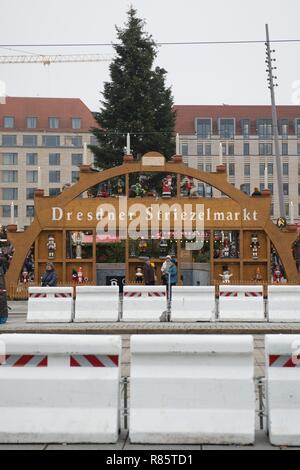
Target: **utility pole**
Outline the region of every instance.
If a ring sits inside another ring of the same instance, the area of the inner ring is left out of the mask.
[[[277,175],[277,188],[278,192],[279,204],[280,217],[286,218],[286,214],[284,202],[283,188],[282,167],[282,161],[279,144],[278,126],[277,113],[275,99],[275,94],[274,87],[279,85],[274,83],[274,79],[278,78],[272,74],[274,69],[275,71],[277,67],[272,67],[272,62],[276,61],[276,59],[272,59],[271,53],[276,51],[270,49],[269,31],[268,24],[265,25],[266,29],[266,59],[268,78],[268,88],[270,89],[272,110],[272,123],[274,139],[275,152]]]

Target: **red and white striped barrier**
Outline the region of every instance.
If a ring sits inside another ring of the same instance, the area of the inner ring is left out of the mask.
[[[284,446],[300,446],[300,335],[266,335],[265,340],[266,387],[267,416],[268,414],[268,430],[270,442],[275,445]]]
[[[29,294],[28,307],[27,322],[45,323],[52,322],[58,323],[65,322],[71,322],[73,318],[73,311],[74,307],[73,302],[73,287],[29,287]]]
[[[117,322],[119,318],[119,286],[78,286],[76,290],[75,314],[74,319],[75,322]]]
[[[299,307],[300,303],[300,285],[274,285],[272,286],[268,286],[268,316],[270,322],[300,322],[300,311]]]
[[[263,295],[263,286],[259,285],[240,286],[224,285],[220,285],[219,290],[220,295],[219,298],[219,321],[265,321],[265,305]]]
[[[123,311],[122,320],[131,322],[138,321],[160,321],[160,318],[163,312],[167,310],[166,286],[145,286],[143,285],[139,286],[135,285],[133,286],[124,286],[123,307]]]
[[[121,336],[83,335],[1,334],[0,339],[0,407],[0,443],[7,443],[114,443],[118,440],[120,412],[120,374]]]
[[[216,307],[215,298],[215,288],[212,286],[174,286],[172,289],[171,316],[171,321],[177,322],[204,321],[213,321],[215,318],[215,311]]]
[[[131,368],[129,436],[132,443],[153,444],[249,444],[254,443],[255,419],[255,393],[254,380],[253,337],[246,335],[132,335],[131,340]]]

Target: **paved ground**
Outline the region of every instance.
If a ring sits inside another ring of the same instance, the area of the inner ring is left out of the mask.
[[[104,323],[66,324],[62,325],[56,324],[30,324],[26,323],[27,302],[19,301],[10,303],[11,308],[8,324],[0,326],[0,333],[26,332],[57,333],[96,334],[121,334],[123,341],[122,364],[121,372],[123,377],[129,376],[130,362],[130,355],[129,346],[131,334],[179,333],[200,334],[208,333],[245,334],[253,334],[255,349],[255,378],[264,376],[264,334],[271,333],[300,333],[300,324],[239,323],[134,323]],[[18,450],[70,450],[74,449],[93,450],[150,450],[215,450],[219,449],[230,450],[286,450],[287,448],[274,447],[269,444],[265,431],[259,430],[259,423],[257,418],[256,442],[254,446],[243,446],[177,445],[150,445],[152,446],[130,444],[127,431],[123,429],[117,444],[109,445],[66,445],[62,444],[56,445],[0,445],[0,451],[5,449]]]

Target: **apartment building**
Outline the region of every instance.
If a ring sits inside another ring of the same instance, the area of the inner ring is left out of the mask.
[[[220,162],[220,143],[222,144],[223,162],[227,166],[227,178],[236,188],[241,188],[250,195],[256,187],[263,190],[265,181],[265,166],[268,171],[268,186],[273,195],[272,216],[276,219],[279,214],[277,188],[276,162],[274,155],[273,126],[270,106],[243,106],[225,105],[219,106],[207,105],[176,105],[175,109],[177,113],[176,130],[180,135],[181,152],[185,163],[192,167],[209,172],[214,170]],[[277,106],[279,138],[282,158],[283,188],[287,216],[291,211],[290,203],[293,202],[293,214],[295,219],[300,219],[300,106]],[[218,192],[207,187],[203,194],[218,196]]]
[[[38,98],[6,97],[5,102],[0,105],[0,223],[6,225],[10,223],[11,211],[11,203],[14,202],[14,217],[21,229],[31,223],[34,217],[34,192],[38,182],[38,174],[40,174],[42,188],[45,190],[45,195],[53,196],[58,194],[65,184],[75,182],[79,175],[79,166],[83,163],[84,155],[84,144],[90,144],[93,140],[90,130],[96,124],[89,109],[80,99],[60,98]],[[86,154],[87,163],[92,163],[92,155],[88,150]]]

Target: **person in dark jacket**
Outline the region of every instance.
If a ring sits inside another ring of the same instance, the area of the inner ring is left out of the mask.
[[[155,273],[154,269],[151,265],[150,261],[149,259],[145,261],[143,269],[144,273],[144,277],[145,285],[155,285]]]
[[[7,296],[5,284],[5,278],[4,276],[6,272],[7,268],[7,260],[1,249],[0,252],[0,325],[5,323],[7,322],[8,314]]]
[[[57,276],[53,263],[47,263],[46,266],[46,270],[43,275],[42,277],[41,284],[44,287],[55,287],[57,284]]]

